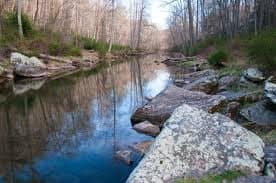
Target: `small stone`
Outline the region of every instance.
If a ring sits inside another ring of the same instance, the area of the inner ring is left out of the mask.
[[[248,68],[248,69],[244,71],[243,76],[247,79],[253,82],[259,82],[265,80],[265,76],[264,78],[263,73],[256,68]]]
[[[271,163],[267,163],[269,164],[266,164],[264,172],[266,176],[273,178],[275,178],[275,172],[276,174],[275,166]]]
[[[121,151],[117,151],[115,154],[115,158],[123,162],[128,165],[131,165],[133,161],[132,158],[132,151],[128,150],[119,150]]]
[[[270,77],[265,83],[265,96],[274,104],[276,104],[276,79],[273,75],[273,77]]]
[[[160,129],[159,126],[155,125],[154,125],[148,121],[143,121],[145,122],[139,123],[133,126],[133,129],[140,133],[146,134],[151,136],[155,137],[160,133]]]
[[[153,141],[146,141],[142,142],[136,143],[130,146],[130,147],[139,153],[143,155],[147,153],[150,147],[153,143]]]

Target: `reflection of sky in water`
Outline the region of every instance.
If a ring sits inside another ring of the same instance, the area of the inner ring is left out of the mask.
[[[135,163],[131,166],[127,166],[113,158],[113,154],[116,150],[123,149],[136,142],[151,139],[151,137],[139,134],[132,129],[130,118],[136,107],[142,105],[144,100],[144,96],[151,97],[155,96],[166,87],[169,82],[169,73],[164,70],[156,70],[153,78],[146,83],[143,83],[143,96],[131,87],[131,84],[124,86],[124,96],[119,100],[116,95],[116,105],[110,106],[110,110],[103,114],[100,111],[98,102],[95,98],[91,103],[91,112],[90,121],[88,129],[82,129],[87,131],[79,131],[69,138],[71,143],[62,145],[59,149],[52,149],[50,143],[46,149],[50,149],[43,156],[38,159],[33,159],[31,163],[23,167],[16,175],[17,182],[21,183],[34,181],[35,180],[48,183],[76,183],[80,182],[107,183],[111,183],[124,182],[130,173],[137,164],[140,157],[135,153]],[[64,139],[63,135],[73,127],[72,117],[82,112],[78,111],[65,114],[65,120],[67,121],[58,134],[59,139]],[[107,97],[114,97],[113,93],[106,93]],[[83,134],[90,137],[82,138]],[[0,178],[0,183],[5,182]],[[51,137],[47,140],[51,143]],[[93,130],[93,133],[88,133]]]

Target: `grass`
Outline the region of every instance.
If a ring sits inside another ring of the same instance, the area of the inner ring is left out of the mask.
[[[179,63],[178,62],[178,66],[183,67],[189,67],[189,68],[194,66],[196,63],[195,61],[187,61],[189,62],[184,61]]]
[[[176,182],[177,183],[224,183],[225,181],[229,182],[234,180],[240,177],[245,176],[245,174],[239,171],[227,171],[218,175],[209,175],[205,177],[198,179],[183,179]]]

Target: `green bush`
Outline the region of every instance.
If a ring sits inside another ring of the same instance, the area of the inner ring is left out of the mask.
[[[218,50],[216,51],[209,56],[208,61],[209,64],[214,66],[218,66],[222,64],[222,62],[227,61],[228,56],[226,52],[223,50]]]
[[[261,33],[257,36],[252,39],[249,43],[248,50],[249,56],[251,59],[252,60],[261,65],[267,68],[271,66],[276,66],[276,32],[275,30],[273,31],[266,31]]]
[[[96,48],[96,40],[92,39],[85,39],[83,44],[83,48],[87,50],[95,50]]]
[[[56,56],[60,54],[61,52],[61,45],[59,43],[55,42],[51,42],[48,47],[48,51],[50,55],[52,55]]]
[[[76,56],[77,57],[83,55],[81,53],[81,49],[76,47],[72,47],[70,48],[66,51],[66,55],[71,56]]]

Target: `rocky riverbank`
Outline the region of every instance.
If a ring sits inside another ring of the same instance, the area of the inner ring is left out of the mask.
[[[276,152],[273,144],[268,144],[250,130],[252,126],[261,129],[274,129],[276,125],[276,103],[275,105],[276,84],[274,76],[265,76],[262,72],[255,68],[249,68],[240,73],[240,77],[228,75],[220,76],[216,70],[209,69],[182,75],[181,78],[174,78],[174,86],[170,86],[157,96],[149,101],[146,105],[136,110],[132,117],[134,127],[146,122],[145,128],[146,134],[150,134],[148,129],[155,129],[153,132],[156,136],[156,128],[154,126],[162,129],[160,134],[157,138],[144,158],[130,176],[127,182],[132,183],[145,182],[174,182],[180,178],[198,177],[210,174],[217,174],[229,170],[236,170],[244,172],[250,176],[237,180],[236,182],[244,183],[252,180],[252,177],[258,176],[255,182],[271,182],[275,177],[275,165],[274,156]],[[166,59],[165,62],[168,66],[177,66],[182,59]],[[270,176],[270,178],[264,177],[262,175]],[[139,132],[144,131],[140,127]],[[148,128],[151,123],[152,127]]]

